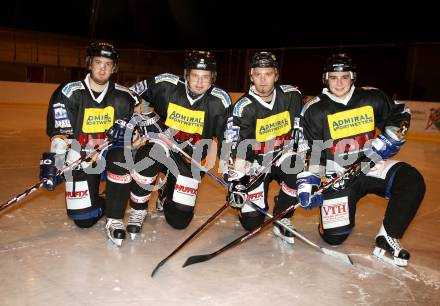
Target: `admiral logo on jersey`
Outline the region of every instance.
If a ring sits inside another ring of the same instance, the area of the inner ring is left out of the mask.
[[[374,109],[370,106],[366,106],[357,108],[350,110],[336,113],[328,116],[328,120],[329,128],[332,139],[339,139],[373,131],[375,129],[374,114]]]
[[[194,134],[198,134],[202,135],[203,132],[205,111],[199,111],[191,110],[173,103],[170,103],[167,112],[167,118],[165,124],[170,127],[186,133]]]
[[[83,133],[101,133],[106,131],[113,126],[114,118],[114,109],[112,106],[108,106],[104,108],[86,108],[84,112],[84,117],[82,129]]]
[[[288,111],[284,111],[284,112],[261,119],[257,119],[255,133],[257,142],[264,142],[273,139],[277,137],[288,133],[292,128],[291,120],[290,119],[290,115]]]

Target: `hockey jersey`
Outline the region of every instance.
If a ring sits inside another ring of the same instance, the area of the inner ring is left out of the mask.
[[[194,99],[188,94],[185,80],[181,77],[171,74],[162,74],[149,81],[145,80],[134,85],[130,88],[140,95],[146,102],[145,106],[153,107],[155,112],[159,115],[166,125],[178,132],[174,136],[175,141],[178,143],[188,142],[192,145],[200,144],[200,140],[217,138],[218,142],[221,143],[224,137],[226,120],[232,111],[232,104],[229,95],[221,89],[216,87],[211,87],[202,95]],[[186,146],[184,149],[188,154],[192,155],[193,148]],[[207,150],[203,149],[202,158],[206,156]]]
[[[350,157],[353,162],[362,157],[364,152],[370,145],[370,140],[376,136],[377,130],[384,131],[385,127],[391,126],[399,128],[404,134],[409,126],[410,118],[410,111],[404,104],[392,100],[381,91],[370,87],[358,88],[353,86],[347,97],[342,100],[336,98],[325,89],[322,94],[309,101],[304,108],[302,112],[301,127],[303,131],[306,143],[307,156],[312,156],[312,149],[321,151],[313,154],[320,157],[319,161],[312,161],[311,171],[317,173],[325,166],[327,173],[341,173],[344,168],[342,161]]]
[[[238,100],[234,108],[233,113],[232,122],[228,122],[228,130],[229,140],[233,142],[232,153],[233,158],[237,157],[237,150],[241,150],[239,145],[244,141],[253,141],[253,146],[246,146],[245,152],[238,152],[240,158],[244,155],[246,160],[251,162],[260,155],[270,152],[281,150],[286,144],[292,142],[294,128],[298,123],[301,110],[304,105],[301,94],[295,87],[288,85],[275,85],[274,96],[270,103],[264,101],[252,92],[252,89]]]
[[[127,88],[112,82],[109,82],[105,90],[99,94],[96,98],[89,85],[89,74],[85,79],[81,81],[67,83],[58,87],[53,94],[50,101],[47,116],[47,135],[50,137],[57,136],[63,136],[70,139],[76,139],[84,148],[86,144],[94,146],[96,141],[105,139],[107,130],[113,126],[115,120],[126,118],[130,119],[133,113],[134,106],[140,103],[137,96]]]

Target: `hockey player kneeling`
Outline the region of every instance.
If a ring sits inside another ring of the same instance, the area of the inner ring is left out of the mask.
[[[294,87],[290,85],[279,85],[279,62],[273,53],[262,51],[254,54],[249,64],[249,77],[252,84],[248,91],[235,104],[232,118],[229,119],[226,137],[228,142],[232,143],[232,150],[231,157],[233,164],[228,174],[229,192],[228,198],[231,206],[236,207],[240,212],[239,219],[243,227],[247,230],[253,230],[263,224],[265,216],[254,207],[243,202],[247,199],[258,205],[261,209],[268,210],[267,196],[270,182],[276,180],[280,186],[278,194],[274,200],[273,214],[276,215],[297,203],[295,186],[296,178],[294,171],[283,171],[294,164],[296,157],[293,151],[293,144],[298,125],[298,121],[303,104],[301,93]],[[273,232],[275,236],[290,244],[294,244],[294,235],[287,228],[294,229],[291,220],[293,211],[283,217],[280,221],[284,226],[274,223]],[[282,154],[278,162],[272,164],[268,172],[260,177],[252,186],[246,186],[248,181],[277,154]],[[249,141],[254,141],[251,146]]]
[[[138,98],[126,88],[110,81],[110,76],[118,69],[119,54],[112,44],[104,42],[92,42],[88,48],[86,60],[89,72],[84,80],[68,83],[59,87],[53,94],[51,98],[47,116],[47,133],[51,140],[51,151],[44,153],[40,166],[40,179],[44,179],[44,186],[49,190],[53,190],[62,182],[62,178],[56,175],[58,169],[62,167],[64,163],[69,164],[76,161],[106,140],[112,143],[105,157],[106,183],[106,200],[99,196],[100,173],[105,169],[98,168],[95,161],[86,161],[70,173],[66,173],[66,192],[67,214],[79,228],[87,228],[93,226],[104,214],[107,218],[106,229],[109,240],[120,246],[126,234],[122,221],[128,200],[131,177],[128,170],[118,165],[126,162],[123,149],[125,133],[130,135],[127,118],[131,118],[135,104],[139,103]]]
[[[144,80],[132,86],[132,90],[141,95],[145,102],[144,107],[152,107],[160,120],[158,121],[154,113],[144,113],[137,116],[139,120],[138,129],[149,141],[138,149],[135,156],[135,168],[132,172],[133,179],[131,186],[129,216],[127,230],[133,239],[139,233],[147,214],[148,203],[155,184],[160,174],[169,172],[166,184],[159,194],[159,202],[163,204],[163,210],[167,223],[177,229],[185,229],[189,224],[193,217],[201,176],[193,173],[190,161],[168,147],[165,141],[161,141],[159,137],[167,137],[191,156],[199,162],[205,158],[209,148],[205,144],[215,137],[220,144],[223,138],[227,118],[232,110],[229,94],[213,85],[216,79],[216,62],[214,56],[208,51],[192,51],[187,54],[184,61],[184,77],[166,73],[157,76],[151,80]]]
[[[410,111],[404,104],[393,101],[378,89],[355,87],[356,71],[351,59],[344,54],[338,54],[328,58],[323,77],[326,87],[321,95],[308,102],[302,112],[302,126],[309,149],[308,154],[313,155],[312,149],[318,149],[321,155],[318,163],[311,162],[305,172],[298,175],[298,196],[303,207],[309,207],[317,203],[322,204],[319,232],[323,239],[331,245],[341,244],[351,233],[355,224],[356,205],[361,198],[370,192],[389,199],[383,222],[376,237],[376,245],[373,253],[376,257],[399,266],[406,266],[411,254],[399,242],[416,213],[425,193],[425,184],[422,176],[415,168],[404,162],[388,159],[396,154],[404,143],[410,120]],[[324,199],[313,199],[313,189],[320,185],[321,177],[339,175],[348,167],[356,161],[356,157],[374,164],[354,179],[343,182],[334,187],[332,191],[324,195]],[[376,129],[382,132],[376,136]]]

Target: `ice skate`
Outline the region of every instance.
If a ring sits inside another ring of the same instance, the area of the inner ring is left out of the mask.
[[[107,235],[110,240],[117,246],[119,247],[122,245],[122,241],[126,238],[126,233],[124,225],[121,219],[116,219],[108,218],[107,220],[106,227]]]
[[[277,236],[279,237],[286,242],[290,244],[294,244],[294,239],[295,235],[281,226],[275,223],[273,229],[273,233]],[[289,218],[284,218],[278,221],[287,227],[288,227],[292,229],[295,229],[291,222]]]
[[[382,224],[382,226],[380,230],[376,237],[376,246],[373,252],[376,257],[385,262],[391,264],[401,267],[406,267],[411,254],[400,245],[399,239],[393,238],[388,236]]]
[[[131,240],[134,240],[136,236],[140,231],[141,229],[146,216],[147,216],[147,211],[146,209],[138,210],[131,208],[129,212],[128,220],[126,229],[130,236]]]

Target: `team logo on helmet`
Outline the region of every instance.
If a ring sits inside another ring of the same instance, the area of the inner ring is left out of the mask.
[[[351,58],[346,54],[342,53],[338,53],[340,54],[334,54],[330,57],[328,57],[326,63],[324,67],[323,80],[323,81],[325,85],[328,79],[328,73],[331,72],[341,72],[346,71],[350,72],[351,76],[351,79],[356,80],[356,67],[353,63]]]
[[[88,66],[91,65],[93,57],[101,57],[99,56],[106,57],[112,59],[114,63],[114,67],[113,72],[116,72],[117,70],[118,65],[119,61],[119,53],[113,45],[107,42],[97,41],[95,41],[90,43],[89,47],[87,49],[87,56],[86,61]]]
[[[216,62],[214,56],[208,51],[201,51],[195,50],[188,53],[185,59],[185,61],[184,65],[186,70],[195,69],[206,70],[214,72],[216,72]]]
[[[353,63],[351,58],[346,55],[348,54],[339,53],[341,54],[335,54],[328,58],[326,64],[324,68],[324,72],[335,72],[346,71],[350,71],[354,72],[356,69],[355,65]]]
[[[253,55],[250,65],[250,68],[254,68],[261,67],[261,68],[268,67],[279,68],[279,64],[275,55],[269,52],[264,51],[262,52],[258,52]]]
[[[194,50],[186,54],[184,62],[185,74],[185,79],[189,71],[193,69],[200,70],[206,70],[212,72],[212,83],[214,83],[216,79],[217,74],[216,73],[216,61],[214,56],[211,52],[207,51]]]

